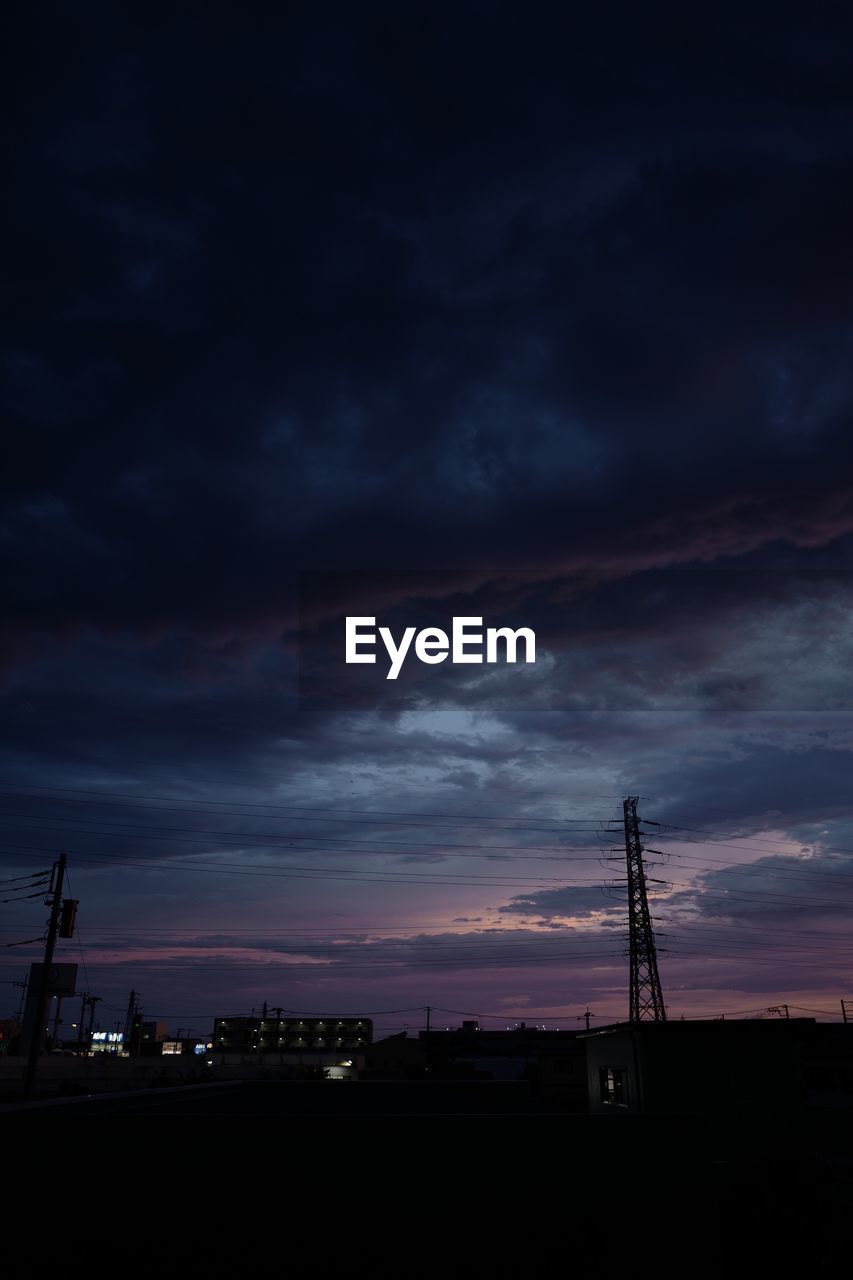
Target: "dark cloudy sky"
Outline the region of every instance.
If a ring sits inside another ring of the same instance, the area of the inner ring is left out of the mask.
[[[587,1004],[603,1020],[626,1015],[625,910],[611,821],[631,793],[651,826],[662,978],[670,1016],[789,1005],[834,1011],[851,991],[853,880],[853,439],[853,20],[844,6],[719,7],[699,21],[690,6],[401,4],[243,6],[46,6],[11,30],[4,380],[2,717],[0,859],[9,883],[68,853],[81,933],[60,948],[112,1021],[136,987],[148,1014],[203,1031],[214,1014],[273,1004],[300,1011],[376,1013],[379,1028],[421,1025],[420,1005],[572,1026]],[[407,667],[398,681],[343,663],[343,615],[374,614],[389,625],[447,625],[454,614],[537,629],[535,667]],[[37,899],[0,906],[3,943],[39,936],[45,914]],[[20,980],[37,946],[4,949],[3,982]]]

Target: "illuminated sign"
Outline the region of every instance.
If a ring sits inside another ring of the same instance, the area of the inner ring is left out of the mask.
[[[120,1032],[110,1031],[93,1031],[91,1049],[93,1053],[105,1053],[118,1054],[123,1051],[124,1034]]]

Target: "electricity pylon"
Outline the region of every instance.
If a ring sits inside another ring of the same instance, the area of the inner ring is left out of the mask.
[[[637,814],[638,797],[628,797],[623,803],[628,895],[630,978],[629,991],[629,1022],[666,1021],[666,1014],[658,969],[656,948],[648,902],[641,836]]]

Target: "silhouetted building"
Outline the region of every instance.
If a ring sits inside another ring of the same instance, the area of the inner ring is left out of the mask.
[[[723,1119],[730,1125],[747,1127],[784,1125],[817,1104],[853,1109],[853,1025],[819,1024],[810,1018],[770,1020],[694,1021],[686,1020],[617,1025],[581,1035],[586,1047],[590,1110],[595,1114],[680,1114]]]
[[[577,1030],[546,1030],[521,1024],[514,1028],[494,1031],[481,1029],[474,1023],[455,1030],[421,1032],[419,1037],[427,1051],[430,1073],[435,1077],[465,1076],[508,1081],[528,1081],[541,1095],[560,1102],[569,1110],[585,1110],[587,1105],[587,1078],[585,1049]]]
[[[370,1047],[365,1059],[365,1070],[363,1074],[366,1078],[381,1079],[408,1079],[424,1077],[427,1073],[428,1056],[426,1047],[422,1041],[408,1037],[406,1031],[374,1042]]]
[[[217,1017],[214,1022],[213,1047],[216,1053],[258,1054],[314,1050],[326,1051],[363,1050],[372,1043],[372,1020],[331,1017],[306,1019],[273,1017]]]
[[[164,1041],[169,1038],[167,1023],[162,1021],[146,1020],[142,1020],[140,1030],[140,1042],[144,1044],[150,1042]]]
[[[819,1024],[803,1064],[803,1072],[806,1105],[813,1109],[845,1110],[853,1115],[853,1023],[841,1024]]]

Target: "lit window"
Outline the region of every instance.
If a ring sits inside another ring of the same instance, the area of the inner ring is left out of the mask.
[[[627,1089],[626,1072],[624,1068],[616,1067],[601,1067],[599,1070],[600,1100],[603,1104],[621,1106],[627,1106]]]

